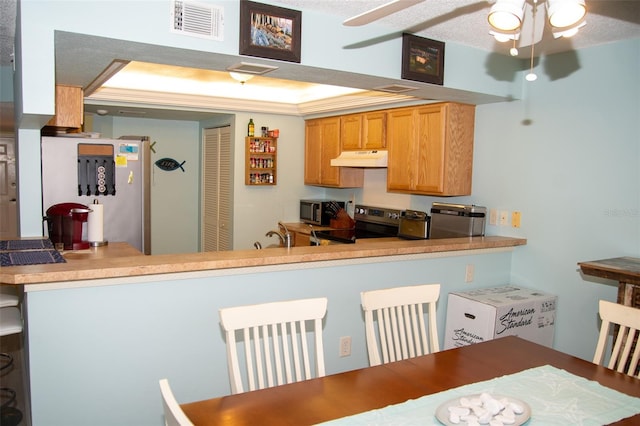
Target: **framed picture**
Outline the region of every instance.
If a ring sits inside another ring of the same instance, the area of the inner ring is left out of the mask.
[[[405,79],[441,85],[443,85],[444,75],[444,60],[445,46],[444,42],[428,39],[405,33],[403,34],[402,51],[402,72],[401,77]]]
[[[246,0],[240,0],[240,45],[239,54],[295,62],[301,62],[301,12],[280,7],[258,3]]]

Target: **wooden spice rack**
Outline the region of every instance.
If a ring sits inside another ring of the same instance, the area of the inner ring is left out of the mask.
[[[260,186],[271,185],[277,185],[277,138],[273,137],[245,137],[245,185]]]

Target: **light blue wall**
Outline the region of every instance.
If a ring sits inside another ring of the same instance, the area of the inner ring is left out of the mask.
[[[592,358],[597,327],[597,302],[599,298],[616,301],[616,288],[610,280],[604,285],[582,277],[577,270],[577,262],[622,256],[640,256],[640,80],[640,39],[581,50],[576,55],[580,69],[565,78],[552,80],[542,71],[574,61],[573,53],[544,57],[545,64],[538,67],[539,80],[526,86],[525,100],[479,107],[477,112],[474,196],[495,208],[522,211],[522,227],[518,229],[492,226],[491,233],[527,237],[528,245],[514,253],[512,276],[514,282],[546,290],[559,296],[557,325],[556,348],[588,359]],[[616,63],[603,74],[602,63]]]
[[[181,400],[188,401],[218,394],[227,386],[222,343],[217,331],[216,309],[224,304],[250,303],[318,294],[330,296],[326,330],[328,363],[331,373],[365,364],[356,353],[363,337],[356,294],[362,289],[404,283],[442,281],[444,294],[461,287],[474,288],[511,282],[548,291],[559,296],[555,348],[588,359],[592,358],[597,331],[597,299],[616,300],[616,284],[580,276],[577,265],[579,261],[621,256],[640,256],[640,144],[638,139],[640,116],[640,39],[542,58],[536,82],[521,85],[522,73],[516,74],[514,82],[493,77],[485,54],[473,51],[456,67],[448,62],[466,49],[447,49],[447,80],[486,84],[488,93],[511,93],[522,101],[477,106],[473,196],[449,199],[522,213],[522,228],[487,226],[488,234],[524,236],[529,242],[511,255],[476,256],[365,267],[342,267],[313,272],[274,273],[226,279],[172,281],[167,283],[43,293],[29,298],[36,316],[30,324],[36,336],[29,339],[39,349],[33,359],[34,418],[68,414],[81,406],[92,419],[125,403],[110,375],[118,367],[132,374],[127,381],[135,406],[122,411],[123,416],[152,418],[158,422],[139,422],[160,425],[160,408],[155,379],[162,375],[169,376]],[[53,112],[53,28],[158,44],[235,54],[237,49],[236,4],[224,1],[228,27],[224,44],[167,35],[163,2],[127,2],[125,7],[111,9],[116,2],[92,3],[91,15],[104,18],[85,20],[77,3],[23,1],[29,13],[23,16],[26,30],[18,81],[26,87],[22,96],[27,116],[19,133],[21,218],[22,235],[38,235],[41,229],[39,190],[39,131],[29,129],[41,114],[44,121]],[[363,33],[343,41],[331,38],[329,44],[319,50],[318,40],[304,32],[303,63],[337,69],[346,67],[394,76],[397,61],[379,61],[379,52],[397,51],[398,46],[374,46],[365,52],[347,52],[360,57],[361,68],[342,51],[342,46],[367,36]],[[353,191],[361,201],[427,210],[436,198],[385,193],[384,172],[367,171],[364,189]],[[288,204],[298,196],[279,193],[279,189],[246,188],[236,201],[248,208],[266,198],[283,204],[268,214],[289,217],[296,208]],[[296,156],[302,152],[294,139],[303,126],[292,119],[254,115],[254,119],[288,130],[292,138],[283,149]],[[354,335],[354,356],[348,360],[336,358],[337,342],[344,326]],[[124,303],[122,334],[101,328],[117,307]],[[474,263],[477,278],[471,286],[461,284],[465,264]],[[105,379],[110,383],[102,390],[66,399],[90,382],[92,388]],[[116,349],[126,356],[116,362],[90,347]],[[238,114],[235,135],[240,141],[249,114]],[[296,180],[303,173],[293,163],[284,173]],[[169,357],[158,350],[170,335],[173,343]],[[145,12],[121,14],[121,9],[145,7]],[[338,197],[349,190],[332,190],[325,193]],[[63,392],[58,385],[62,372],[67,383]],[[579,69],[571,72],[566,65],[577,62]],[[145,15],[143,28],[132,23]],[[340,283],[325,282],[327,277],[339,277]],[[68,400],[73,400],[73,408],[61,409]],[[313,20],[305,20],[305,28],[314,28]],[[250,209],[239,212],[244,222]],[[248,235],[242,245],[254,241]],[[176,357],[187,361],[176,365]],[[113,397],[114,405],[103,403]],[[258,225],[251,232],[263,232]],[[440,316],[446,311],[440,302]]]
[[[434,259],[398,261],[326,268],[310,265],[309,269],[230,276],[186,279],[91,288],[27,293],[31,376],[32,417],[34,426],[86,426],[89,420],[92,426],[137,425],[161,426],[162,409],[158,386],[158,379],[168,378],[176,396],[180,402],[194,401],[229,394],[225,342],[219,323],[218,310],[223,307],[308,297],[328,297],[328,311],[323,324],[324,353],[327,374],[368,366],[364,334],[364,320],[360,305],[360,292],[399,284],[442,283],[442,296],[438,304],[438,329],[443,342],[447,292],[470,288],[464,281],[465,264],[475,263],[475,284],[483,287],[508,283],[512,253],[506,252]],[[352,336],[352,356],[339,358],[339,340],[341,336]]]

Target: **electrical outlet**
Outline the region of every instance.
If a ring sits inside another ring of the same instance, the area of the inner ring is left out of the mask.
[[[508,225],[509,219],[509,212],[504,210],[502,211],[500,211],[499,223],[501,226],[505,226]]]
[[[516,228],[520,228],[521,224],[521,212],[517,211],[514,211],[512,214],[512,227]]]
[[[351,354],[351,337],[349,336],[344,336],[340,338],[340,342],[339,353],[340,357],[344,357],[352,355]]]
[[[472,282],[474,278],[474,265],[472,264],[468,264],[466,265],[465,274],[465,282],[468,283]]]
[[[490,209],[489,224],[494,226],[497,225],[498,217],[498,213],[496,209]]]

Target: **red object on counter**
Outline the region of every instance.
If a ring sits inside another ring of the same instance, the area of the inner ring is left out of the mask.
[[[47,209],[45,219],[48,223],[48,231],[50,240],[54,243],[63,243],[65,250],[81,250],[90,248],[90,242],[82,240],[83,227],[83,223],[87,222],[88,216],[90,209],[85,205],[77,203],[62,203],[53,205]]]

